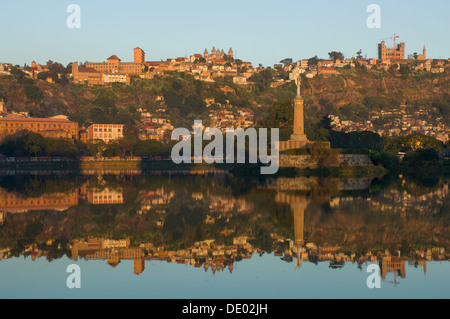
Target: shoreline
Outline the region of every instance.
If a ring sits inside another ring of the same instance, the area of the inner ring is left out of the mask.
[[[90,161],[64,159],[38,160],[31,158],[29,159],[20,159],[20,161],[0,161],[0,175],[31,174],[75,174],[86,175],[116,173],[121,173],[139,174],[149,172],[212,173],[230,173],[237,176],[260,176],[260,166],[256,164],[249,165],[229,164],[175,164],[170,160],[119,160],[115,159],[107,160],[88,160]],[[409,167],[400,165],[393,172],[381,166],[357,166],[335,167],[322,169],[312,168],[280,167],[279,171],[273,176],[290,177],[302,176],[345,177],[381,177],[387,174],[398,173],[420,173],[420,171],[413,170]],[[423,167],[423,173],[435,176],[450,174],[450,165],[446,165],[441,162],[436,167],[435,163],[427,163]]]

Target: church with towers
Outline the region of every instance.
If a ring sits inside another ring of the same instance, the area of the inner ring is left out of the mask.
[[[231,47],[226,55],[225,50],[216,49],[214,46],[210,54],[206,48],[202,56],[207,60],[205,61],[212,61],[216,59],[222,59],[226,56],[232,58],[234,57],[234,53]]]

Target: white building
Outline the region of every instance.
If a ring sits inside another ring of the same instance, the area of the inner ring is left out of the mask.
[[[247,78],[244,76],[237,76],[233,78],[233,83],[240,85],[246,85],[247,83]]]
[[[87,128],[88,136],[88,140],[91,141],[98,139],[108,143],[118,139],[123,138],[124,125],[118,124],[93,124]]]
[[[120,83],[129,84],[130,82],[130,78],[128,74],[114,73],[103,73],[102,75],[103,79],[103,83],[107,85],[109,84],[116,83]]]

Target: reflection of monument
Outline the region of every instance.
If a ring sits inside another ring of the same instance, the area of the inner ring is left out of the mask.
[[[304,100],[301,95],[301,76],[299,71],[293,70],[296,75],[295,82],[297,86],[297,95],[294,101],[294,128],[293,133],[290,140],[286,142],[280,142],[280,151],[284,151],[290,149],[296,149],[305,148],[309,146],[309,142],[304,132]]]
[[[295,237],[294,238],[294,244],[296,247],[297,257],[295,265],[295,268],[301,267],[301,263],[304,255],[304,213],[308,205],[308,201],[306,197],[302,196],[290,195],[285,194],[287,193],[278,193],[275,198],[276,202],[281,203],[290,204],[293,212],[294,222]]]

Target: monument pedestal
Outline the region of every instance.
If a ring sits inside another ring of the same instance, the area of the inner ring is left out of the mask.
[[[290,150],[298,149],[309,148],[310,144],[310,143],[306,138],[303,140],[292,140],[280,142],[279,147],[279,151],[283,151]]]

